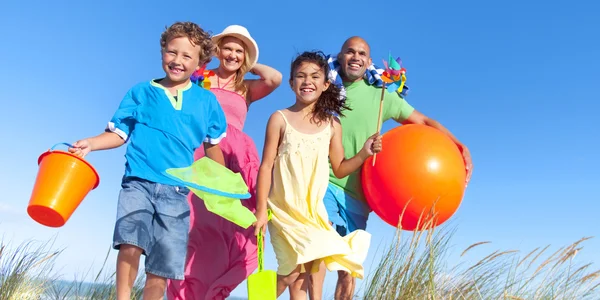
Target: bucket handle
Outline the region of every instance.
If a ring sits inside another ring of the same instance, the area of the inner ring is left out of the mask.
[[[62,143],[58,143],[54,145],[50,148],[50,151],[52,151],[58,146],[62,145],[67,146],[71,148],[73,148],[73,145],[68,143],[64,143],[64,142]]]

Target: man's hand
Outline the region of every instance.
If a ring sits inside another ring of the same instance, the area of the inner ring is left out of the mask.
[[[463,144],[446,128],[441,124],[435,120],[428,117],[421,113],[416,110],[414,110],[409,117],[405,120],[400,123],[405,124],[420,124],[432,127],[437,129],[448,136],[457,146],[461,152],[465,164],[466,176],[465,187],[467,186],[471,178],[473,167],[471,156],[468,148]]]
[[[471,178],[472,173],[473,169],[473,165],[471,155],[469,150],[466,146],[461,144],[462,145],[458,145],[461,151],[465,165],[466,171],[466,178],[465,187],[467,186]]]

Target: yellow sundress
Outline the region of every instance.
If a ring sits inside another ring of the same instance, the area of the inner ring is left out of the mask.
[[[364,275],[363,263],[366,258],[371,237],[366,231],[357,230],[342,238],[329,223],[327,213],[323,200],[329,181],[329,147],[332,130],[331,124],[320,132],[313,134],[306,134],[298,131],[289,124],[283,112],[277,111],[283,116],[286,126],[273,167],[272,187],[268,199],[268,205],[274,215],[268,226],[272,243],[278,264],[277,274],[288,275],[300,264],[315,261],[311,272],[316,272],[322,260],[329,271],[344,270],[361,279]]]

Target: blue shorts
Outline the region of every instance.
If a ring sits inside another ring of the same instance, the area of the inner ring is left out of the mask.
[[[133,177],[127,177],[123,179],[118,202],[117,215],[113,239],[113,248],[118,250],[121,244],[133,245],[142,249],[145,256],[145,268],[147,272],[161,277],[178,280],[184,279],[184,272],[188,240],[190,209],[187,197],[190,190],[186,187],[178,187],[156,183]]]
[[[369,206],[364,202],[353,198],[349,195],[341,188],[331,183],[329,183],[324,199],[324,203],[328,214],[329,220],[333,225],[341,236],[344,236],[358,229],[365,230],[370,210]]]

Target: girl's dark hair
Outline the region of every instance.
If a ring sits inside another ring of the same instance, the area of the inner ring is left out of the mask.
[[[344,116],[342,112],[343,109],[352,110],[345,105],[345,98],[341,94],[341,88],[334,83],[331,83],[327,89],[321,95],[317,101],[313,109],[312,116],[313,121],[320,122],[325,121],[334,116]],[[327,81],[330,69],[326,57],[322,51],[314,51],[312,52],[306,51],[296,57],[291,64],[290,78],[293,80],[296,69],[303,63],[315,63],[324,73],[324,80]]]

